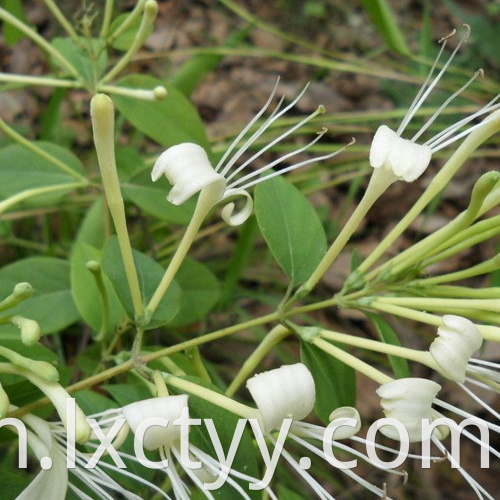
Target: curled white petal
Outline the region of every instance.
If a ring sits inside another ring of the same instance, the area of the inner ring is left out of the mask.
[[[315,387],[314,380],[310,372],[304,364],[299,363],[292,365],[285,365],[279,368],[258,374],[247,381],[247,387],[261,414],[265,433],[280,427],[284,419],[302,420],[313,410],[315,402]]]
[[[226,181],[220,174],[216,173],[212,166],[205,150],[197,144],[189,143],[184,143],[171,147],[164,151],[156,161],[153,168],[151,176],[154,183],[164,174],[172,186],[172,188],[167,198],[168,201],[175,205],[179,205],[183,203],[193,195],[208,186],[213,186],[213,189],[218,191],[218,198],[221,199],[226,188]]]
[[[461,383],[465,382],[467,366],[473,353],[481,347],[482,343],[482,336],[476,325],[468,319],[459,316],[451,315],[445,315],[443,318],[443,325],[438,328],[437,332],[438,336],[432,343],[429,349],[430,353],[440,369],[440,373],[447,378]]]
[[[177,442],[180,438],[180,426],[175,426],[174,422],[182,416],[184,410],[188,409],[188,395],[180,395],[176,396],[170,396],[153,398],[136,402],[125,406],[122,410],[124,416],[133,432],[135,433],[140,425],[152,418],[168,420],[168,427],[152,426],[148,428],[144,435],[144,447],[149,450],[155,450],[164,446],[168,447]]]
[[[340,419],[354,419],[357,423],[355,427],[345,426],[340,427],[335,430],[334,439],[337,440],[346,439],[351,437],[358,433],[361,428],[361,418],[359,412],[356,408],[348,406],[343,406],[345,407],[340,407],[330,413],[329,419],[330,423]]]
[[[19,495],[15,500],[31,500],[35,498],[39,500],[65,500],[68,486],[68,471],[64,454],[59,451],[51,432],[49,424],[43,420],[33,415],[27,415],[22,418],[30,427],[33,430],[28,432],[28,442],[33,450],[38,460],[49,458],[52,464],[51,468],[41,470],[32,481]]]
[[[421,145],[406,139],[400,137],[386,125],[382,125],[378,129],[372,141],[370,152],[370,165],[374,168],[384,167],[390,169],[397,177],[406,181],[411,182],[415,180],[425,171],[429,164],[432,156],[432,151],[430,147],[425,145]]]
[[[221,216],[225,222],[232,226],[237,226],[243,224],[251,215],[253,211],[253,199],[247,191],[235,189],[228,189],[225,194],[223,199],[231,197],[245,197],[245,203],[242,209],[235,213],[235,203],[231,200],[222,210]]]
[[[432,409],[432,404],[441,387],[440,385],[430,380],[419,378],[403,378],[384,384],[377,389],[377,394],[381,399],[381,405],[386,417],[397,420],[402,423],[408,432],[410,442],[419,442],[423,440],[422,431],[422,427],[423,421],[433,422],[439,415],[436,411]],[[380,428],[380,432],[390,438],[399,440],[400,436],[396,428],[392,426],[384,426]],[[442,433],[439,428],[434,431],[434,435],[440,436]]]

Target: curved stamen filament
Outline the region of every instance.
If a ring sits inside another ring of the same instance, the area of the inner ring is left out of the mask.
[[[410,107],[409,111],[401,123],[396,134],[400,135],[405,129],[417,111],[435,87],[451,63],[463,43],[468,39],[470,32],[470,28],[468,25],[464,25],[467,29],[466,33],[462,38],[438,74],[419,98],[417,102]],[[436,60],[436,64],[441,55],[448,38],[447,36],[443,41],[443,45]],[[435,67],[434,64],[429,76],[430,77]]]
[[[447,106],[468,87],[481,75],[481,79],[484,78],[484,70],[480,69],[474,73],[474,74],[464,85],[450,96],[444,102],[424,125],[413,137],[410,141],[414,142],[425,132]]]
[[[278,113],[276,113],[284,99],[282,99],[273,113],[269,118],[246,142],[231,159],[221,172],[221,176],[225,176],[230,169],[237,160],[248,148],[269,126],[294,107],[308,89],[309,83],[308,83],[295,99]],[[268,147],[252,157],[252,161],[270,147]],[[238,167],[240,171],[242,167]],[[245,165],[249,163],[246,161]]]
[[[281,135],[269,143],[241,165],[226,178],[228,182],[231,179],[246,167],[258,158],[264,153],[273,147],[273,146],[292,134],[312,119],[320,114],[324,114],[325,110],[323,106],[319,106],[313,113],[301,121]],[[278,118],[278,115],[271,120],[274,121]]]
[[[304,146],[285,155],[279,158],[267,165],[240,178],[235,181],[228,186],[229,188],[233,188],[239,185],[252,178],[269,170],[290,158],[308,149],[316,143],[326,134],[327,130],[328,129],[324,128],[318,133],[316,138]]]
[[[255,123],[265,112],[267,110],[275,95],[280,81],[280,77],[278,77],[276,81],[275,85],[267,101],[261,109],[240,133],[232,143],[226,151],[215,168],[215,171],[218,172],[221,167],[230,154],[239,142],[245,135],[248,131]]]
[[[262,178],[257,179],[237,188],[240,189],[245,190],[261,182],[269,180],[274,177],[282,175],[288,172],[302,167],[313,163],[329,159],[341,153],[348,147],[355,143],[354,138],[351,142],[340,149],[332,153],[317,157],[309,159],[293,165],[272,173]]]

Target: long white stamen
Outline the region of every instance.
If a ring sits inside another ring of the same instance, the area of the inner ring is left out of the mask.
[[[319,106],[316,111],[298,123],[281,135],[269,143],[261,149],[250,158],[241,165],[226,178],[228,182],[231,179],[246,167],[275,145],[280,142],[300,128],[312,119],[318,115],[324,113],[324,106]],[[276,117],[272,120],[274,121],[278,118]]]
[[[466,377],[466,382],[486,390],[492,391],[496,393],[498,392],[496,389],[487,384],[483,382],[470,377]]]
[[[222,469],[222,471],[240,479],[246,480],[250,483],[256,483],[259,481],[252,477],[239,472],[233,469],[230,469],[226,466],[224,466],[218,462],[212,457],[194,446],[190,446],[190,450],[196,458],[198,458],[210,471],[218,476]],[[229,485],[239,492],[242,497],[246,500],[250,500],[249,496],[245,492],[240,485],[228,476],[227,481]],[[270,497],[277,500],[274,494],[266,488],[266,490],[270,495]]]
[[[463,43],[468,39],[470,32],[470,27],[465,24],[467,31],[464,36],[460,41],[457,46],[452,53],[443,67],[432,82],[421,96],[418,101],[407,115],[403,120],[397,132],[399,136],[404,130],[420,107],[435,87],[449,66]]]
[[[462,434],[469,438],[472,441],[477,444],[481,447],[486,447],[490,453],[494,455],[498,458],[500,458],[500,453],[491,446],[487,445],[479,438],[475,436],[471,433],[465,429],[462,429]]]
[[[425,90],[432,76],[444,50],[447,44],[447,40],[456,33],[455,28],[452,33],[443,39],[442,40],[442,44],[437,56],[426,78],[426,79],[414,98],[397,131],[397,134],[400,136],[407,124],[406,122],[408,115],[412,112],[420,98],[422,94]]]
[[[68,485],[72,491],[76,494],[79,499],[80,500],[94,500],[89,496],[74,485],[72,483],[68,483]]]
[[[434,443],[446,456],[449,461],[457,468],[459,472],[469,484],[475,492],[480,499],[484,500],[482,493],[487,496],[490,500],[495,500],[485,489],[464,470],[448,452],[446,448],[442,444],[439,440],[434,437],[431,438]]]
[[[389,452],[395,455],[399,455],[400,451],[390,447],[374,442],[373,445],[378,449]],[[367,442],[366,439],[357,436],[353,436],[348,439],[366,445]],[[408,452],[407,457],[409,458],[421,460],[424,457],[421,455],[409,453]],[[437,461],[441,459],[442,457],[429,456],[430,460]]]
[[[255,116],[240,133],[232,143],[227,150],[215,168],[215,170],[217,173],[223,164],[235,147],[244,136],[247,132],[254,124],[265,112],[269,106],[275,96],[280,80],[279,76],[276,81],[275,85],[267,101],[261,109]]]
[[[479,359],[475,358],[471,358],[470,360],[470,364],[471,363],[488,366],[500,370],[500,365],[497,363],[489,361]]]
[[[472,77],[459,89],[450,96],[444,102],[437,110],[427,121],[421,129],[415,134],[411,140],[414,142],[428,129],[445,108],[458,96],[469,86],[475,81],[480,74],[482,79],[484,76],[484,72],[481,68],[480,70],[476,71]]]
[[[251,187],[257,184],[271,179],[277,176],[282,175],[292,170],[294,170],[310,164],[332,158],[340,153],[355,142],[353,139],[351,142],[342,148],[335,152],[331,153],[321,156],[309,159],[281,170],[272,173],[264,177],[257,179],[242,186],[238,189],[246,190]]]
[[[284,98],[280,101],[275,111],[264,124],[264,125],[260,127],[258,131],[250,137],[250,138],[231,159],[220,174],[224,176],[237,160],[260,135],[273,123],[295,106],[302,97],[307,90],[309,83],[308,83],[295,99],[283,109],[279,113],[275,113],[283,101]]]
[[[190,494],[189,490],[182,480],[179,476],[176,469],[173,465],[173,460],[170,451],[164,447],[160,447],[160,456],[162,460],[168,460],[169,465],[170,466],[164,469],[161,469],[170,479],[176,500],[190,500]]]
[[[309,485],[318,496],[323,500],[335,500],[309,473],[303,470],[292,456],[283,448],[281,453],[285,459],[293,468]],[[267,436],[273,444],[276,445],[276,441],[271,436]]]
[[[436,398],[434,402],[436,405],[446,409],[462,417],[466,418],[477,419],[478,417],[470,413]],[[487,426],[491,430],[500,433],[500,426],[487,421],[481,418],[482,423]]]
[[[484,122],[481,122],[452,137],[446,141],[436,146],[437,143],[434,141],[431,147],[433,153],[434,153],[442,149],[468,135],[478,128],[484,125]],[[479,116],[500,108],[500,104],[495,105],[490,108],[482,110],[475,115]],[[454,126],[450,127],[452,133],[458,130],[455,124]],[[467,124],[474,118],[468,117]],[[446,135],[450,135],[449,133]]]
[[[342,472],[349,476],[352,479],[363,486],[368,490],[380,497],[388,498],[383,490],[370,483],[349,469],[343,469]],[[313,453],[321,458],[325,458],[323,451],[318,449],[314,446],[300,438],[292,434],[289,434],[289,437]],[[403,472],[399,475],[405,475]],[[349,453],[352,450],[348,449]]]
[[[189,467],[184,467],[182,460],[178,452],[175,447],[172,447],[171,452],[175,457],[177,461],[181,466],[184,471],[195,485],[204,495],[208,500],[216,500],[211,493],[210,490],[206,490],[203,486],[203,482],[197,477]]]
[[[269,164],[238,179],[234,182],[229,185],[228,188],[231,189],[260,174],[270,169],[292,157],[306,150],[312,146],[320,140],[324,136],[328,129],[324,128],[317,135],[315,139],[306,145],[283,156],[274,161]]]
[[[496,411],[489,405],[480,398],[474,392],[468,388],[463,384],[459,384],[460,387],[468,394],[479,404],[486,410],[498,419],[500,420],[500,414]]]

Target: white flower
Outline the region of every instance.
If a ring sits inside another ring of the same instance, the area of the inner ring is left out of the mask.
[[[292,365],[285,365],[279,368],[255,375],[247,381],[247,386],[260,412],[265,436],[276,448],[277,442],[271,431],[281,428],[285,419],[293,419],[287,436],[315,455],[325,460],[335,467],[339,467],[339,462],[325,448],[325,443],[332,447],[345,451],[377,467],[367,456],[340,441],[350,438],[359,442],[366,442],[355,435],[360,430],[361,424],[359,413],[355,408],[349,407],[337,408],[329,417],[330,423],[327,428],[298,420],[306,417],[313,410],[315,403],[315,389],[314,380],[308,368],[302,362]],[[322,500],[333,500],[333,498],[318,481],[306,471],[310,466],[310,459],[303,463],[304,457],[298,463],[284,447],[281,452],[285,459]],[[370,483],[348,468],[341,468],[344,473],[377,496],[388,499],[385,490]],[[405,472],[387,471],[405,477]],[[380,447],[391,452],[398,452],[386,447]],[[322,444],[312,444],[311,441]]]
[[[422,426],[424,421],[430,422],[442,416],[431,407],[442,386],[430,380],[419,378],[405,378],[389,382],[380,386],[376,392],[381,399],[381,403],[385,416],[396,420],[402,423],[408,432],[409,442],[419,442],[423,440]],[[380,432],[388,437],[398,440],[401,436],[394,426],[384,426],[380,428]],[[440,428],[436,428],[435,433],[442,440],[447,435]]]
[[[120,409],[107,411],[94,416],[100,419],[98,424],[111,426],[118,418],[124,418],[134,434],[139,431],[141,425],[151,419],[160,419],[168,421],[168,425],[164,427],[159,425],[149,426],[144,435],[143,445],[148,450],[157,450],[162,461],[156,468],[167,475],[171,482],[173,497],[177,500],[189,500],[191,496],[190,490],[177,471],[175,463],[179,465],[186,475],[204,496],[210,500],[214,500],[213,494],[205,488],[204,484],[215,482],[222,470],[227,473],[227,482],[235,492],[235,498],[251,499],[234,477],[252,483],[258,483],[257,479],[223,465],[190,442],[188,450],[190,456],[189,460],[196,458],[201,464],[201,468],[195,469],[183,459],[181,448],[181,426],[173,423],[182,417],[189,418],[188,395],[179,395],[152,398],[130,404]],[[139,462],[141,461],[137,458],[118,450],[120,457]],[[171,499],[164,491],[158,491],[164,498]],[[277,499],[268,488],[267,492],[273,500]]]
[[[402,138],[403,133],[414,116],[443,76],[462,44],[468,39],[470,32],[469,26],[465,25],[467,31],[449,58],[435,78],[430,81],[449,38],[455,34],[455,30],[449,35],[440,40],[442,46],[426,80],[416,96],[396,132],[385,125],[379,127],[373,139],[370,151],[370,165],[374,168],[384,168],[389,170],[396,178],[411,182],[415,180],[426,170],[434,153],[446,147],[469,134],[481,124],[473,125],[460,132],[458,131],[468,125],[478,117],[497,109],[500,105],[495,103],[499,99],[500,93],[480,110],[448,127],[421,144],[417,142],[434,122],[445,108],[459,95],[479,76],[483,76],[483,70],[479,70],[457,91],[447,98],[444,102],[411,139]]]
[[[479,330],[474,323],[467,319],[459,316],[451,315],[445,315],[443,318],[443,326],[440,326],[437,331],[438,336],[432,343],[429,349],[430,354],[439,367],[440,373],[448,379],[461,383],[465,382],[467,368],[472,355],[475,352],[482,346],[482,336]]]
[[[305,151],[318,141],[328,131],[324,128],[314,140],[292,152],[286,154],[266,165],[236,178],[241,173],[263,154],[275,145],[289,136],[317,115],[324,113],[324,107],[320,105],[315,112],[266,145],[246,160],[237,165],[241,157],[273,123],[295,106],[307,89],[307,85],[303,90],[289,105],[280,110],[284,99],[282,98],[271,114],[255,132],[250,133],[251,128],[269,107],[276,92],[279,81],[278,79],[270,97],[263,107],[231,144],[215,168],[211,164],[206,151],[197,144],[185,143],[171,147],[161,154],[155,163],[152,172],[152,180],[156,181],[164,174],[173,186],[166,200],[176,205],[182,204],[196,193],[208,188],[212,193],[213,204],[227,202],[222,212],[223,220],[232,225],[240,225],[251,215],[253,208],[253,201],[247,190],[251,187],[273,177],[312,163],[333,157],[341,151],[302,161],[262,177],[260,175],[276,167],[296,155]],[[231,200],[237,197],[245,197],[245,205],[239,213],[234,214],[235,206]],[[238,150],[234,149],[241,144]]]

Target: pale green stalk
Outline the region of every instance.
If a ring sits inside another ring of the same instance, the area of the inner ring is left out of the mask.
[[[458,299],[420,297],[378,297],[377,302],[388,303],[398,305],[405,307],[428,309],[433,309],[434,307],[445,308],[458,308],[462,307],[486,311],[500,312],[500,301],[496,299]]]
[[[161,100],[166,97],[167,93],[166,89],[162,86],[159,86],[154,89],[149,90],[145,89],[137,89],[117,86],[111,85],[99,85],[99,91],[101,92],[135,98],[135,99],[150,100]]]
[[[111,45],[114,41],[117,38],[129,28],[133,23],[140,15],[147,0],[139,0],[136,5],[132,11],[120,26],[112,33],[108,39],[108,43]]]
[[[267,334],[259,345],[251,355],[246,360],[226,391],[227,396],[232,397],[245,380],[247,380],[250,375],[261,362],[268,353],[287,336],[289,335],[290,331],[285,327],[281,325],[277,325]]]
[[[495,298],[500,299],[500,287],[492,287],[476,289],[461,286],[439,285],[426,289],[425,293],[434,296],[443,297],[466,298],[472,298],[491,299]]]
[[[485,198],[491,191],[497,182],[500,175],[498,172],[488,172],[481,177],[476,183],[472,191],[470,203],[467,209],[457,217],[442,228],[428,236],[419,242],[414,244],[407,249],[391,259],[378,269],[380,273],[389,268],[392,275],[397,275],[404,270],[410,268],[416,264],[442,244],[447,241],[452,237],[459,234],[473,223],[477,216]]]
[[[65,69],[74,77],[78,80],[80,78],[78,73],[74,66],[57,50],[34,30],[4,9],[0,7],[0,19],[12,25],[34,41],[40,48],[48,53]]]
[[[69,393],[75,393],[80,391],[100,384],[112,378],[125,373],[133,369],[136,363],[147,364],[153,361],[185,350],[191,347],[200,345],[217,340],[241,331],[276,321],[280,318],[278,313],[273,313],[235,325],[176,344],[148,354],[144,354],[136,360],[130,359],[117,366],[108,369],[98,374],[76,383],[66,388]],[[44,406],[50,402],[47,398],[43,398],[19,409],[11,414],[12,417],[17,417],[34,411]]]
[[[428,187],[410,210],[370,254],[357,269],[358,274],[366,272],[387,250],[411,224],[438,193],[442,191],[463,164],[477,148],[494,134],[500,130],[500,111],[496,111],[483,121],[483,125],[472,132],[462,143],[434,178]]]
[[[233,400],[228,397],[184,379],[168,374],[164,374],[167,385],[172,386],[194,395],[229,411],[234,414],[247,419],[259,419],[259,411]]]
[[[480,275],[488,274],[500,268],[500,255],[498,255],[481,263],[466,269],[450,273],[412,281],[412,285],[422,286],[426,287],[442,283],[457,281]]]
[[[110,328],[110,313],[108,293],[103,279],[101,265],[96,261],[89,261],[86,265],[87,269],[92,273],[101,299],[101,312],[102,318],[100,330],[96,340],[100,341],[104,339]]]
[[[10,127],[4,120],[0,118],[0,130],[4,132],[7,136],[41,157],[53,164],[62,171],[83,183],[88,184],[87,179],[62,161],[41,148],[35,143],[27,139]]]
[[[47,7],[52,13],[57,20],[73,41],[78,45],[80,41],[76,32],[72,26],[56,4],[53,0],[44,0],[44,2]]]
[[[101,26],[100,37],[101,39],[105,39],[107,36],[111,22],[113,10],[113,6],[114,0],[106,0],[104,9],[102,27]]]
[[[373,340],[321,329],[320,336],[325,339],[357,347],[364,349],[382,353],[392,356],[396,356],[423,364],[435,370],[437,369],[437,365],[429,352],[421,351],[400,346]]]
[[[49,186],[29,189],[11,196],[0,202],[0,214],[4,213],[5,211],[19,203],[36,196],[66,190],[71,190],[87,186],[87,182],[80,182],[76,183],[69,183],[53,186]]]
[[[48,362],[31,359],[23,356],[12,350],[2,346],[0,346],[0,355],[18,367],[25,369],[35,374],[39,377],[50,382],[55,382],[59,380],[59,375],[56,368]]]
[[[136,320],[142,320],[144,311],[138,277],[131,246],[127,226],[124,205],[117,172],[114,148],[114,108],[111,99],[103,94],[98,94],[91,100],[91,115],[95,145],[108,206],[115,226],[133,304]]]
[[[71,80],[67,80],[56,78],[44,77],[40,77],[16,74],[9,74],[0,72],[0,82],[11,83],[17,83],[25,85],[36,85],[52,87],[69,88],[77,88],[81,86],[81,83]]]
[[[34,292],[32,286],[26,282],[22,282],[15,285],[12,293],[0,302],[0,312],[10,309],[17,306],[18,304],[31,297]]]
[[[312,344],[329,354],[335,358],[371,379],[382,385],[389,382],[393,381],[393,379],[379,370],[341,349],[318,337],[312,340]]]
[[[357,206],[355,210],[329,249],[312,274],[308,279],[298,290],[296,294],[297,299],[307,295],[316,285],[333,263],[359,225],[362,220],[373,205],[377,200],[396,179],[393,173],[384,168],[380,168],[374,170],[367,188],[363,197]]]
[[[370,308],[380,310],[397,316],[440,327],[442,324],[442,317],[437,315],[424,312],[399,305],[384,302],[378,299],[370,303]],[[476,325],[480,331],[484,339],[493,341],[500,342],[500,328],[488,325]]]
[[[146,308],[147,319],[152,317],[172,282],[175,276],[191,246],[201,225],[211,209],[218,200],[219,196],[218,190],[214,191],[213,186],[209,185],[201,190],[194,213],[171,261],[161,281]]]
[[[117,76],[128,64],[143,44],[147,38],[156,18],[158,11],[158,3],[154,0],[147,0],[144,9],[142,21],[138,31],[137,32],[133,42],[129,49],[113,68],[102,78],[102,83],[108,82]]]

